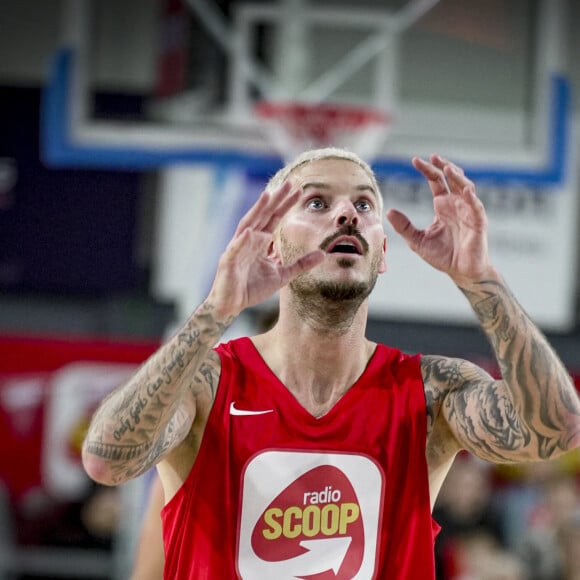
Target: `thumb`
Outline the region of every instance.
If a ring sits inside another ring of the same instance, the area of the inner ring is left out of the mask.
[[[401,212],[395,209],[390,209],[386,215],[387,219],[391,224],[396,232],[404,238],[407,242],[411,242],[415,238],[418,231],[413,225],[407,216]]]
[[[304,255],[292,264],[282,267],[280,273],[284,285],[297,276],[313,268],[319,264],[324,260],[325,254],[322,250],[317,250]]]

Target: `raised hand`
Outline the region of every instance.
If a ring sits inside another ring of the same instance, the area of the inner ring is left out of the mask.
[[[487,218],[483,205],[476,195],[475,185],[467,178],[460,167],[438,155],[432,155],[429,161],[416,157],[412,160],[413,165],[427,180],[433,196],[434,220],[428,227],[422,230],[415,227],[406,215],[394,209],[387,211],[387,218],[395,229],[406,241],[410,248],[436,269],[446,272],[456,281],[465,280],[475,281],[484,278],[491,270],[487,242]]]
[[[243,309],[259,303],[269,297],[294,278],[319,264],[324,258],[324,252],[318,250],[305,255],[292,264],[283,265],[269,256],[268,251],[274,231],[287,211],[296,203],[300,195],[300,190],[291,191],[291,184],[287,182],[274,192],[264,191],[254,205],[241,220],[232,239],[220,259],[209,299],[216,307],[236,316]]]

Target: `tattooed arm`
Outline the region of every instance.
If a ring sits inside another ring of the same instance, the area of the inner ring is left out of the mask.
[[[282,264],[271,257],[268,251],[273,232],[282,218],[299,198],[300,190],[291,191],[290,183],[284,183],[277,191],[264,193],[241,220],[235,233],[219,261],[214,281],[207,300],[198,308],[181,330],[140,368],[131,380],[106,398],[95,413],[83,446],[83,463],[88,474],[94,479],[105,484],[116,485],[144,472],[171,452],[173,456],[187,456],[186,461],[180,460],[180,475],[198,445],[217,386],[220,370],[218,357],[212,350],[226,328],[241,311],[268,298],[295,277],[314,267],[323,260],[324,254],[320,249],[299,258],[293,263]]]
[[[438,155],[432,155],[429,161],[413,158],[414,167],[426,178],[432,193],[435,217],[431,225],[422,230],[415,227],[404,214],[395,210],[389,212],[388,217],[397,232],[401,234],[413,250],[433,267],[449,275],[471,304],[492,346],[502,374],[502,380],[495,380],[480,368],[466,361],[439,357],[423,357],[422,364],[429,416],[429,441],[430,467],[448,466],[450,458],[462,447],[485,459],[498,462],[549,459],[580,444],[580,405],[574,385],[561,362],[537,327],[531,322],[491,263],[487,246],[487,216],[473,184],[465,175],[461,168]]]
[[[471,303],[492,346],[501,371],[502,380],[495,380],[487,373],[475,365],[463,360],[429,356],[423,357],[422,368],[430,409],[430,425],[435,426],[437,421],[444,421],[457,444],[457,448],[465,448],[480,458],[495,462],[514,462],[550,459],[580,445],[580,404],[574,384],[563,365],[540,331],[530,320],[501,279],[497,277],[461,289]]]
[[[211,350],[233,318],[218,320],[213,313],[214,308],[207,302],[200,306],[182,329],[143,365],[127,384],[116,390],[104,400],[94,415],[83,446],[83,462],[89,476],[102,483],[115,485],[144,473],[186,438],[195,418],[198,401],[213,400],[219,376],[219,357]]]

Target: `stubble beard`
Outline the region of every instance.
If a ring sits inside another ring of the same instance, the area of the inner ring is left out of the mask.
[[[360,305],[370,294],[376,282],[376,275],[367,281],[363,282],[349,281],[337,281],[317,280],[307,273],[291,281],[289,285],[294,295],[301,297],[306,300],[315,300],[318,298],[331,303],[336,303],[344,307],[349,307],[346,303],[350,303],[358,309]],[[340,267],[346,269],[353,267],[355,261],[345,258],[340,258],[337,263]]]
[[[372,259],[369,278],[365,281],[355,281],[347,280],[337,281],[316,279],[309,271],[289,282],[293,303],[300,318],[312,320],[319,329],[334,333],[346,331],[350,326],[358,310],[374,289],[378,275],[382,255],[379,251]],[[281,235],[283,263],[292,263],[306,252],[295,246]],[[344,269],[354,268],[355,260],[347,257],[340,257],[337,262],[338,266]]]

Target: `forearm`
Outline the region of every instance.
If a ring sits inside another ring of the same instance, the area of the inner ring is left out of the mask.
[[[197,393],[187,393],[192,387],[193,379],[211,350],[234,317],[219,313],[207,300],[198,308],[184,326],[142,366],[128,382],[117,389],[103,401],[92,419],[83,447],[83,462],[89,475],[101,483],[116,484],[138,475],[150,468],[164,452],[171,448],[186,435],[193,419],[193,413],[189,414],[182,411],[182,402],[188,397],[192,398]],[[172,428],[168,429],[169,421],[173,421]]]
[[[563,364],[544,336],[523,310],[500,276],[492,271],[485,280],[475,283],[459,282],[458,285],[471,304],[493,348],[500,370],[522,430],[527,433],[525,439],[530,450],[530,459],[547,459],[580,445],[580,405],[575,386]]]

